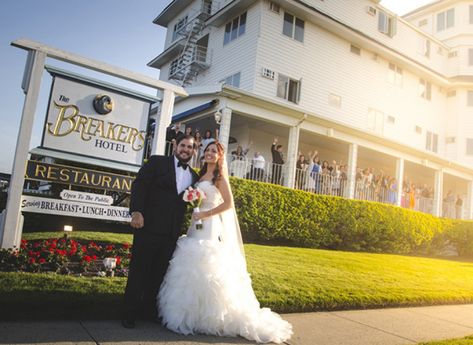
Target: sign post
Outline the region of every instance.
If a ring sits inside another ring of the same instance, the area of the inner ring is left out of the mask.
[[[0,220],[0,248],[19,248],[22,232],[20,207],[25,178],[24,178],[28,157],[34,119],[46,57],[82,67],[159,90],[163,91],[162,110],[158,125],[155,130],[161,137],[154,140],[156,144],[152,152],[164,152],[164,137],[165,129],[170,123],[175,95],[185,97],[189,94],[181,87],[98,61],[90,59],[36,42],[24,39],[12,41],[12,45],[28,51],[28,60],[23,81],[23,87],[26,95],[18,137],[6,207]]]
[[[26,167],[34,120],[35,115],[46,54],[39,51],[30,51],[29,53],[32,60],[32,68],[25,68],[24,80],[28,80],[25,86],[25,93],[26,93],[21,122],[16,146],[12,173],[8,193],[6,208],[2,215],[4,217],[0,231],[1,248],[11,248],[15,247],[19,248],[19,244],[21,239],[21,218],[20,205],[24,182],[24,174]]]

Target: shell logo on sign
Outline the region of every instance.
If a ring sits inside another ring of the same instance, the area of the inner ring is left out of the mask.
[[[109,113],[113,110],[113,102],[110,96],[102,94],[98,94],[95,98],[93,102],[93,106],[96,111],[100,114],[105,115]]]
[[[97,84],[55,73],[42,144],[44,148],[112,161],[141,166],[145,151],[149,114],[152,100],[130,92],[125,92],[123,88]]]

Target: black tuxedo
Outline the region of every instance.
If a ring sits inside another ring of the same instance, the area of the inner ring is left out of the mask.
[[[186,205],[182,198],[182,194],[177,193],[174,156],[151,156],[148,162],[142,166],[132,186],[130,212],[140,211],[144,218],[144,227],[140,229],[133,229],[134,233],[132,255],[128,280],[125,292],[125,318],[134,319],[138,316],[138,312],[143,309],[147,318],[156,317],[156,297],[175,248],[176,243],[181,231]],[[191,169],[193,184],[197,179],[197,174]]]

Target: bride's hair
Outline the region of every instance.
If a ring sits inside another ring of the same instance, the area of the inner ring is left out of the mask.
[[[224,155],[224,148],[222,144],[220,142],[216,141],[212,141],[206,146],[204,150],[204,154],[211,145],[216,145],[218,155],[220,156],[216,163],[215,170],[214,168],[213,174],[212,183],[216,183],[222,176],[223,169]],[[204,176],[207,171],[207,167],[209,166],[205,162],[203,167],[200,171],[199,177],[200,177]]]

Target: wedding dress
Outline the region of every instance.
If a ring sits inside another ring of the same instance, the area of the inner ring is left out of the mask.
[[[292,325],[267,308],[261,308],[253,291],[244,256],[230,238],[232,234],[228,230],[236,220],[233,209],[227,212],[232,217],[225,217],[221,214],[204,219],[202,228],[197,230],[193,222],[187,233],[179,238],[176,249],[158,295],[158,309],[164,325],[175,332],[187,335],[197,333],[225,336],[241,336],[260,343],[272,342],[280,343],[289,339],[292,334]],[[201,181],[197,186],[207,194],[200,207],[201,211],[211,210],[223,202],[220,192],[210,181]]]

